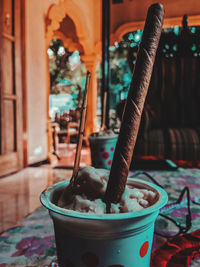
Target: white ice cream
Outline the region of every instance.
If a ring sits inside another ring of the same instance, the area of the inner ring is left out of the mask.
[[[106,130],[93,133],[93,134],[90,135],[93,137],[100,137],[113,136],[113,137],[117,135],[117,134],[112,131],[113,130],[108,129],[108,131],[106,128]]]
[[[76,181],[75,190],[72,194],[70,192],[69,200],[65,201],[67,203],[64,208],[81,212],[89,213],[102,214],[106,213],[106,204],[102,201],[106,188],[109,175],[109,171],[101,169],[96,169],[92,167],[85,167],[79,171],[78,176]],[[139,211],[151,205],[154,201],[156,197],[156,193],[153,191],[145,189],[134,188],[129,185],[127,185],[125,190],[122,196],[120,203],[116,204],[111,204],[111,213],[117,213],[126,212]]]

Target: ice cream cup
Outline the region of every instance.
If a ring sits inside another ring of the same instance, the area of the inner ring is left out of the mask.
[[[53,219],[58,261],[60,267],[137,267],[149,267],[152,243],[153,239],[155,221],[159,213],[159,209],[167,203],[168,198],[167,194],[162,188],[150,183],[136,179],[128,179],[128,183],[136,187],[150,189],[156,192],[157,196],[156,202],[151,206],[140,211],[134,212],[115,214],[93,215],[64,209],[59,207],[54,204],[57,200],[63,189],[67,184],[67,182],[58,183],[51,186],[41,193],[41,202],[49,211],[51,218]]]
[[[93,167],[98,168],[110,169],[112,164],[113,156],[114,152],[118,137],[118,135],[108,136],[109,135],[103,136],[93,136],[91,135],[87,138],[89,139],[91,155],[92,165]]]

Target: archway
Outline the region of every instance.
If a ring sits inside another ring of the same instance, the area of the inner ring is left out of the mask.
[[[91,74],[91,80],[89,85],[88,96],[88,106],[86,124],[86,130],[85,132],[87,136],[98,129],[97,121],[97,86],[96,67],[100,59],[100,55],[101,51],[97,54],[97,44],[94,45],[92,38],[92,33],[93,29],[89,22],[87,18],[83,16],[82,9],[78,6],[72,1],[63,1],[58,4],[55,4],[50,7],[46,17],[46,52],[48,49],[50,43],[52,39],[58,39],[62,40],[63,45],[69,52],[79,51],[81,59],[85,64],[86,68]],[[47,59],[47,74],[48,92],[48,96],[50,89],[49,73],[48,64],[48,57]],[[49,143],[49,149],[51,146],[51,140]],[[49,137],[50,140],[50,134]]]
[[[123,36],[129,32],[133,32],[138,30],[142,30],[144,26],[144,21],[136,21],[134,22],[130,22],[119,25],[119,26],[111,36],[111,44],[114,44],[115,42],[119,42],[122,40]],[[176,17],[172,18],[165,18],[163,25],[163,28],[170,28],[176,26],[182,26],[182,17]],[[188,22],[189,20],[188,26],[192,25],[194,26],[198,26],[200,22],[200,16],[198,15],[194,15],[192,16],[188,16]]]
[[[72,1],[68,1],[64,0],[66,1],[59,2],[59,4],[55,4],[50,7],[46,17],[46,42],[49,43],[55,36],[56,32],[58,32],[62,24],[66,17],[70,18],[74,25],[74,29],[75,29],[78,42],[82,45],[85,54],[90,54],[92,53],[92,49],[91,45],[90,38],[91,29],[89,29],[88,22],[84,16],[83,16],[81,8]]]

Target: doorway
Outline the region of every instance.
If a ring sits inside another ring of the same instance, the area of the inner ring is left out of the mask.
[[[1,0],[0,3],[1,7],[0,22],[0,48],[1,46],[0,55],[0,127],[0,177],[18,171],[23,168],[24,163],[23,154],[23,132],[22,95],[23,91],[22,76],[22,36],[21,34],[22,30],[21,26],[22,10],[23,1],[17,0]]]

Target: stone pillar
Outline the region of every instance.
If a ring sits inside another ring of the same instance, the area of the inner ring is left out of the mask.
[[[85,135],[87,136],[94,132],[98,131],[97,114],[97,74],[96,76],[97,70],[97,65],[99,61],[99,57],[95,55],[85,55],[81,57],[86,67],[87,71],[91,72],[91,76],[88,90],[88,94],[87,113],[86,120]]]

